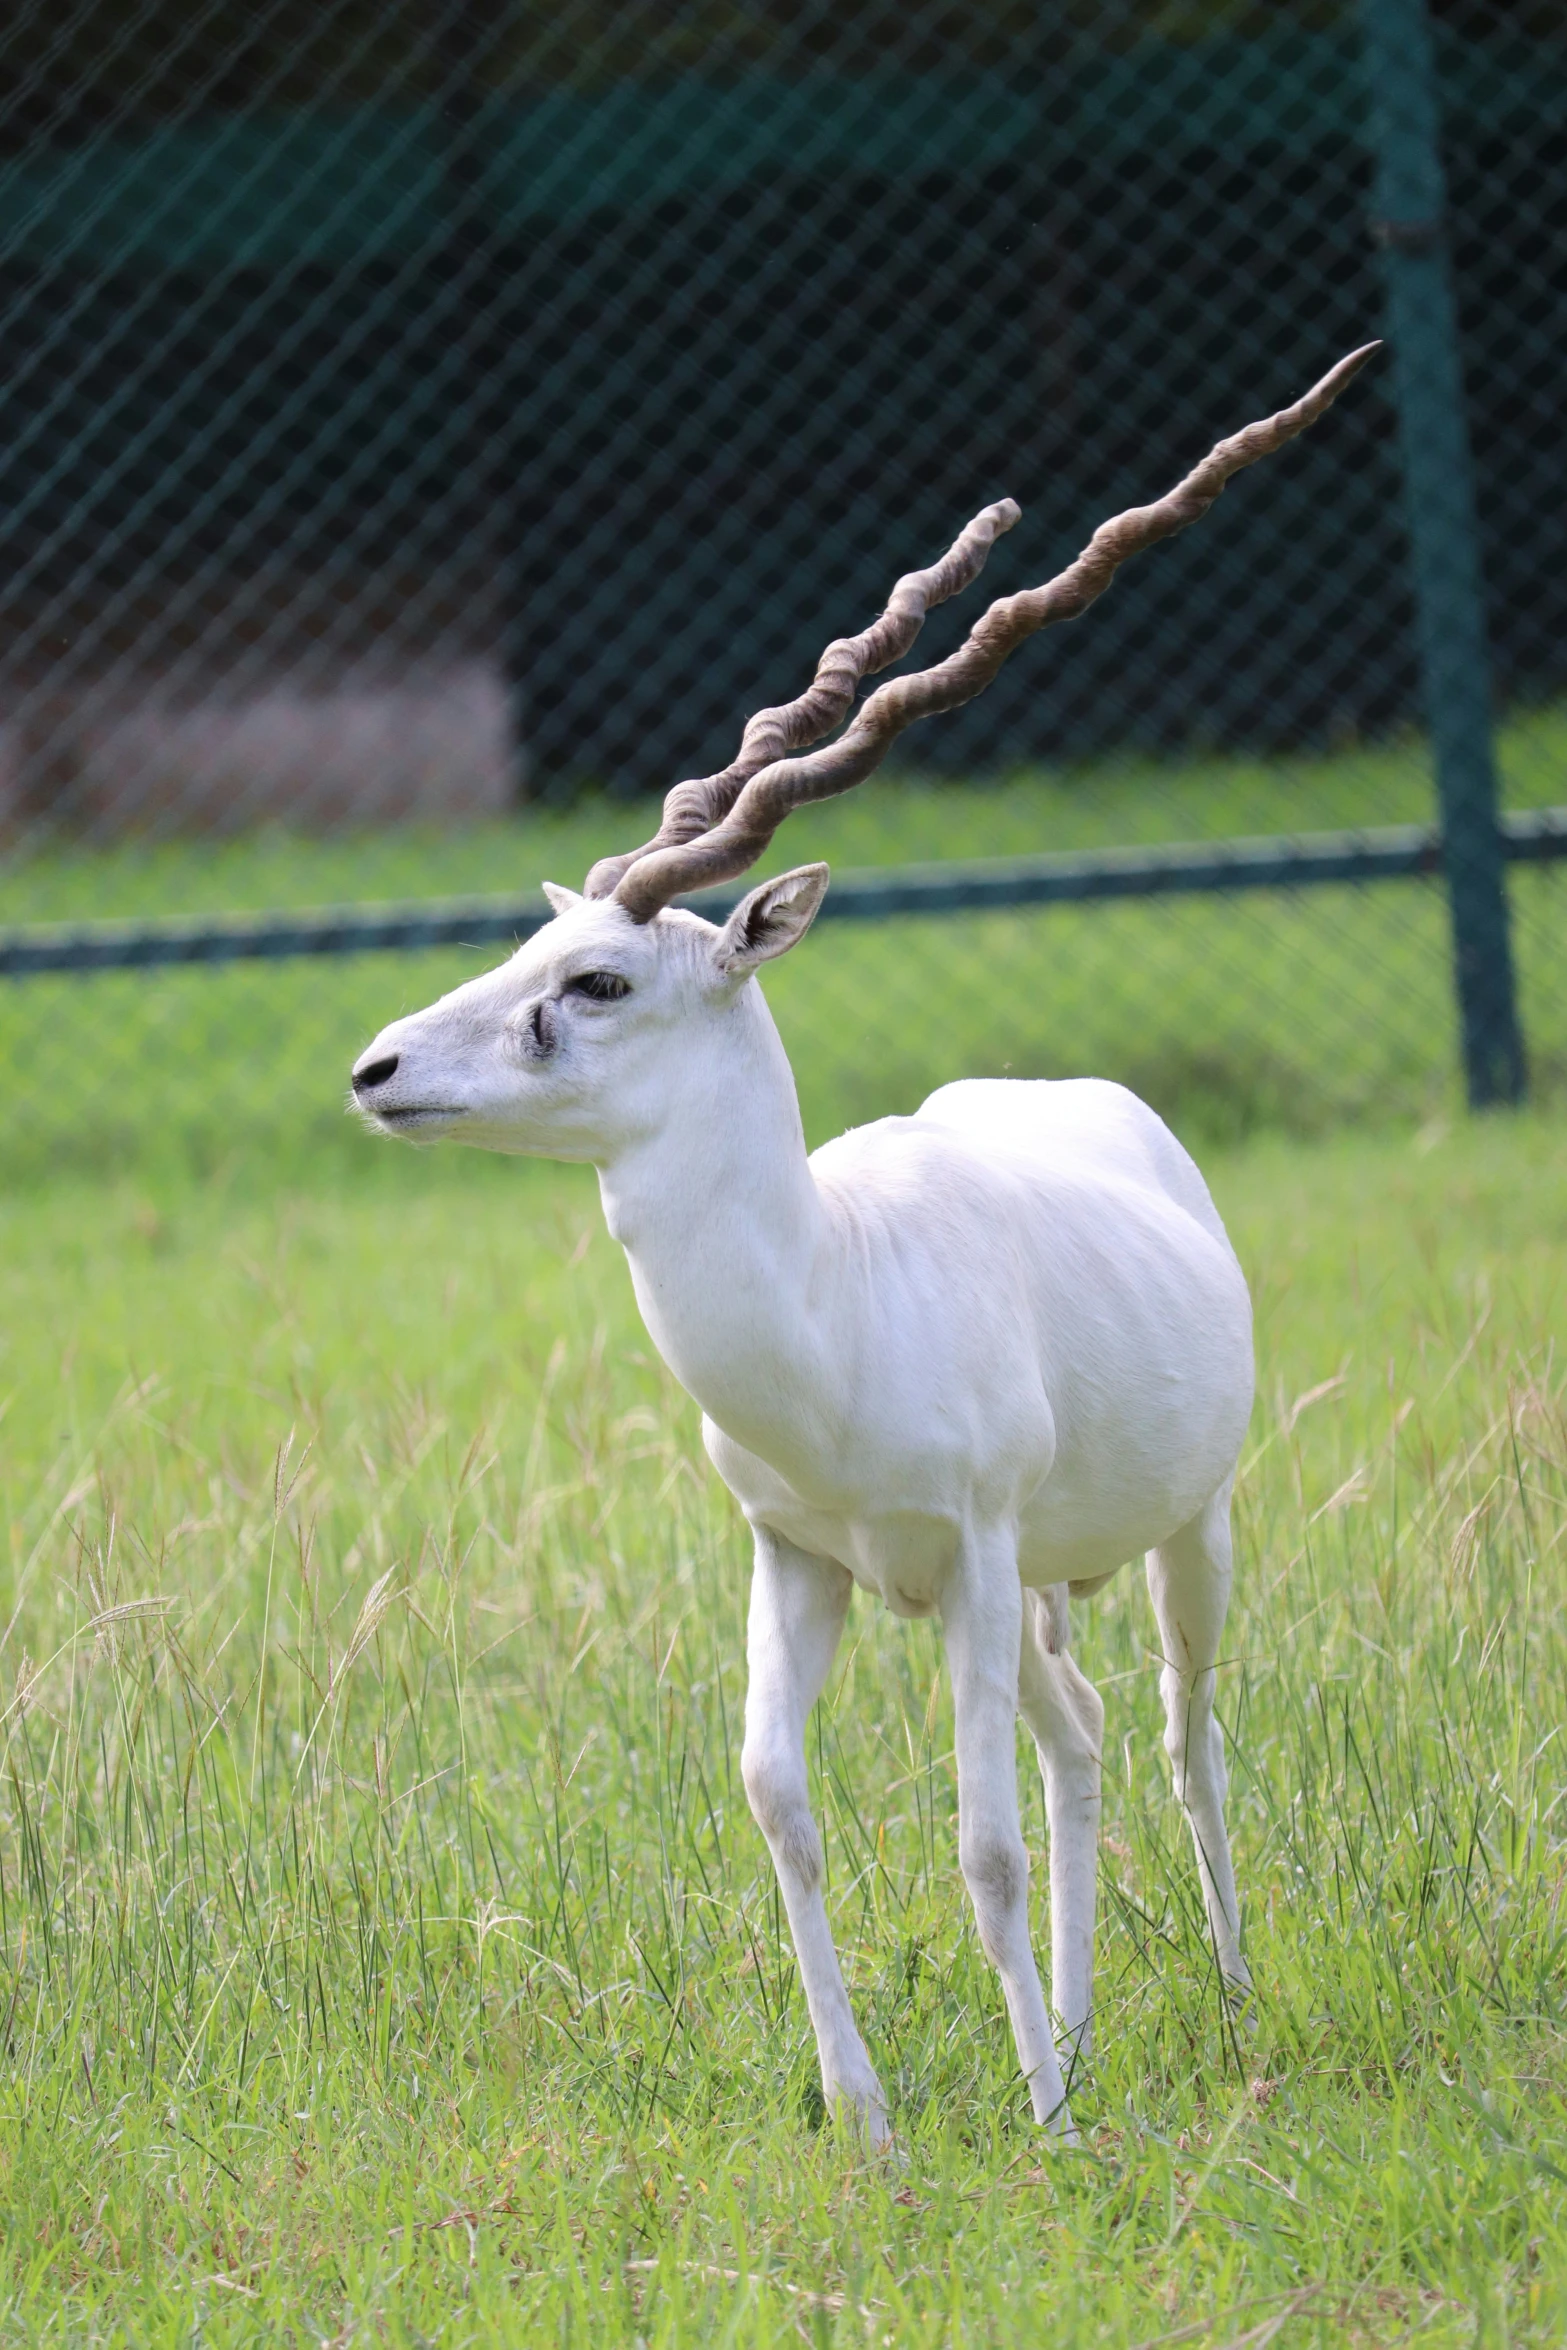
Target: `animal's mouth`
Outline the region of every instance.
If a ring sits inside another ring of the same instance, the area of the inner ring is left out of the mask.
[[[468,1113],[461,1107],[443,1105],[377,1106],[361,1103],[362,1110],[375,1122],[388,1129],[404,1131],[435,1123],[449,1124],[458,1121]]]

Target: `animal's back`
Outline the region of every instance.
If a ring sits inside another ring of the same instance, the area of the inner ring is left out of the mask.
[[[974,1080],[961,1080],[938,1089],[920,1106],[916,1119],[944,1128],[988,1149],[1041,1165],[1066,1161],[1078,1167],[1099,1166],[1108,1174],[1162,1191],[1228,1248],[1228,1237],[1200,1170],[1157,1114],[1128,1089],[1104,1080]]]

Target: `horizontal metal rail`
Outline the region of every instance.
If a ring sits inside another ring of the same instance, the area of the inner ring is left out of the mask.
[[[1346,832],[1054,854],[1029,859],[862,870],[837,876],[817,919],[861,921],[1115,899],[1269,890],[1435,876],[1443,869],[1442,837],[1425,826],[1397,826]],[[0,929],[0,979],[318,957],[521,942],[552,918],[540,900],[487,897],[306,910],[202,922],[159,922]],[[1511,864],[1567,861],[1567,806],[1504,815],[1499,821],[1504,859]],[[682,901],[715,920],[727,914],[745,893],[730,886]]]

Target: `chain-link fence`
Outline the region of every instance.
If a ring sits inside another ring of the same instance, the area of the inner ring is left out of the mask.
[[[885,919],[829,925],[772,982],[814,1127],[899,1106],[958,1072],[1114,1074],[1200,1129],[1433,1106],[1559,1087],[1567,1075],[1567,817],[1567,457],[1567,7],[1385,0],[1245,8],[1210,1],[674,0],[658,10],[533,0],[19,0],[0,35],[0,815],[5,1174],[268,1151],[301,1168],[333,1148],[347,1057],[385,1017],[475,968],[507,921],[465,901],[566,878],[647,829],[633,796],[725,763],[747,710],[800,690],[825,640],[865,624],[891,583],[1001,493],[1026,509],[975,593],[932,618],[916,658],[938,657],[993,595],[1057,570],[1104,515],[1160,492],[1220,434],[1293,398],[1344,350],[1386,329],[1391,350],[1306,441],[1236,484],[1202,528],[1142,559],[1080,625],[1027,647],[971,706],[906,738],[896,776],[792,822],[774,862],[991,867],[842,901]],[[393,961],[338,906],[423,903]],[[66,949],[45,925],[114,925]]]

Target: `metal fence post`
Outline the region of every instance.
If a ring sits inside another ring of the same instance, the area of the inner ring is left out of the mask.
[[[1426,702],[1443,826],[1456,981],[1468,1098],[1473,1108],[1521,1100],[1525,1087],[1524,1047],[1518,1022],[1501,845],[1498,833],[1486,615],[1455,307],[1448,261],[1436,77],[1426,0],[1359,0],[1376,167],[1372,228],[1383,253]]]

